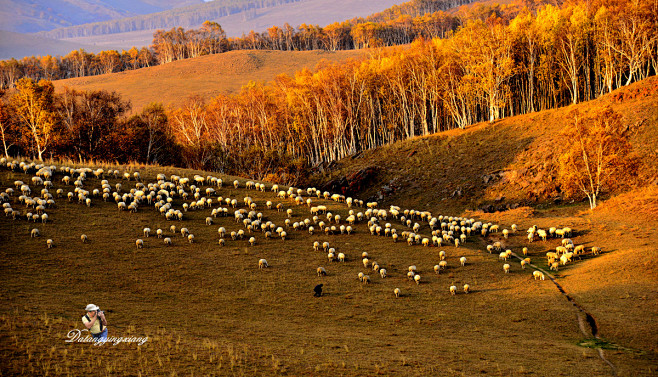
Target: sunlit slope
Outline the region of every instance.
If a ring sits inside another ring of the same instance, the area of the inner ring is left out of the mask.
[[[105,90],[118,92],[123,98],[132,102],[134,111],[138,111],[147,104],[153,102],[160,102],[166,105],[180,106],[191,95],[197,95],[208,99],[216,95],[234,93],[238,92],[242,86],[252,81],[265,82],[273,80],[277,75],[285,73],[292,74],[304,68],[313,69],[321,60],[336,61],[359,57],[368,52],[362,50],[333,52],[319,51],[288,52],[284,51],[234,51],[178,61],[162,65],[132,71],[54,81],[56,90],[61,91],[66,87],[82,90]]]

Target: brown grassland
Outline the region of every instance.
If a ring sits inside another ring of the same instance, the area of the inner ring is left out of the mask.
[[[305,68],[312,69],[323,60],[334,62],[364,56],[369,50],[329,51],[279,51],[257,50],[241,50],[189,59],[131,71],[53,81],[55,88],[59,93],[67,87],[79,90],[101,90],[115,91],[121,95],[123,99],[132,101],[132,112],[138,112],[145,106],[152,102],[159,102],[167,106],[179,106],[193,94],[207,99],[222,94],[238,93],[242,87],[250,82],[271,82],[279,74],[292,74]]]
[[[472,210],[502,194],[514,201],[525,191],[510,180],[482,184],[482,174],[527,163],[532,149],[549,143],[569,108],[506,119],[493,125],[482,125],[392,145],[341,162],[323,181],[375,164],[381,167],[379,180],[361,194],[363,200],[394,178],[400,187],[382,202],[439,214],[471,217],[500,224],[503,229],[517,223],[519,231],[505,241],[500,233],[469,237],[463,246],[421,247],[370,235],[364,222],[356,225],[354,235],[327,235],[287,229],[289,239],[267,239],[259,232],[253,248],[246,241],[227,238],[225,247],[218,246],[218,226],[230,231],[244,228],[231,217],[217,218],[212,226],[204,224],[210,208],[187,212],[184,221],[168,221],[146,204],[137,213],[119,212],[115,204],[95,197],[90,207],[60,198],[55,209],[47,210],[52,221],[44,224],[0,217],[0,369],[3,375],[269,375],[355,376],[390,375],[445,376],[464,375],[654,375],[658,373],[658,252],[653,242],[658,234],[658,191],[651,184],[603,202],[593,213],[585,203],[540,203],[503,212],[487,213]],[[602,256],[586,256],[552,274],[556,280],[533,281],[531,268],[521,269],[518,259],[511,259],[511,273],[505,274],[497,255],[486,253],[485,246],[497,240],[517,254],[527,245],[532,263],[548,272],[544,255],[560,243],[560,239],[527,243],[524,230],[535,224],[542,228],[572,226],[574,244],[603,247]],[[589,103],[591,108],[607,104],[629,117],[647,118],[635,144],[646,163],[657,151],[643,140],[656,140],[656,93],[624,96],[622,92]],[[65,342],[69,331],[80,327],[85,304],[96,303],[107,312],[110,336],[150,336],[147,344],[93,345]],[[264,208],[267,199],[293,209],[293,222],[311,217],[306,206],[296,206],[291,199],[276,199],[274,193],[243,189],[246,180],[240,177],[241,189],[225,185],[217,194],[239,200],[251,195],[266,219],[283,226],[285,214]],[[165,167],[120,166],[120,171],[140,171],[144,181],[153,182],[157,173],[191,176],[209,173]],[[366,271],[359,256],[364,251],[390,273],[384,280],[371,270],[372,285],[361,285],[356,274]],[[313,241],[326,241],[348,256],[344,263],[328,262],[325,253],[311,249]],[[30,181],[31,176],[1,167],[0,188],[12,187],[15,180]],[[169,248],[155,236],[144,238],[142,228],[163,229],[175,242]],[[346,219],[348,210],[345,205],[322,199],[313,200]],[[171,224],[187,228],[196,236],[193,244],[168,230]],[[440,250],[446,250],[449,268],[438,276],[433,272]],[[416,265],[423,281],[417,285],[405,277],[408,265]],[[325,297],[312,298],[312,288],[319,283],[325,284]],[[100,181],[92,177],[85,180],[85,190],[100,188]],[[109,178],[111,186],[121,181],[125,192],[136,183]],[[62,184],[60,172],[54,179],[55,189],[74,190]],[[324,265],[329,276],[319,278],[314,271]],[[398,220],[388,219],[399,232],[407,229]],[[268,269],[257,269],[260,257],[271,263]],[[428,223],[420,222],[422,235],[430,235]],[[26,213],[14,194],[12,207]],[[29,238],[32,227],[40,229],[41,237]],[[457,186],[463,188],[461,197],[449,197]],[[471,285],[472,294],[460,292],[464,283]],[[458,295],[451,296],[447,287],[459,286]],[[145,241],[144,249],[134,247],[139,237]],[[403,291],[399,299],[392,294],[396,286]],[[462,255],[469,261],[463,268],[458,261]],[[48,239],[54,239],[55,248],[46,249]],[[82,233],[90,238],[85,245],[79,240]],[[179,209],[183,200],[176,198],[173,205]],[[655,77],[642,85],[655,86]],[[236,178],[221,176],[227,184]]]

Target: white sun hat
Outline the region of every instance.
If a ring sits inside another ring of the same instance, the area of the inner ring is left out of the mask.
[[[85,310],[88,312],[95,311],[99,309],[99,307],[93,304],[88,304]]]

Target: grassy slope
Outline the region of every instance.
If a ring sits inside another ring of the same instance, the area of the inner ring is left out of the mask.
[[[131,71],[87,77],[54,81],[56,90],[61,91],[65,86],[81,90],[97,90],[101,89],[118,92],[123,98],[132,101],[134,111],[138,111],[150,102],[161,102],[166,105],[179,105],[191,95],[199,95],[207,98],[218,95],[238,92],[242,86],[251,81],[261,82],[273,80],[276,76],[283,73],[292,74],[304,68],[314,68],[321,60],[338,61],[362,56],[365,51],[343,51],[335,52],[315,51],[293,52],[271,51],[233,51],[225,53],[178,61],[158,66]]]
[[[467,211],[468,215],[509,224],[517,222],[522,230],[536,223],[539,227],[570,226],[581,231],[581,235],[576,242],[589,246],[599,245],[609,252],[598,258],[579,263],[560,272],[560,284],[598,320],[602,337],[636,351],[613,352],[610,358],[624,375],[632,373],[637,358],[657,356],[658,318],[655,308],[658,304],[658,251],[650,240],[658,236],[658,191],[655,186],[658,172],[655,147],[658,143],[658,77],[653,77],[593,101],[564,108],[505,119],[493,125],[477,124],[465,130],[456,130],[403,142],[365,153],[354,159],[346,159],[318,178],[317,182],[326,182],[372,166],[381,167],[379,175],[363,193],[363,197],[376,196],[381,187],[391,183],[395,191],[383,201],[412,208],[448,211],[455,213],[503,198],[502,203],[532,204],[536,209],[522,209],[492,214]],[[565,123],[566,115],[575,108],[587,112],[608,105],[622,114],[629,123],[643,122],[639,132],[633,141],[634,148],[644,162],[642,178],[648,185],[604,202],[592,213],[583,202],[556,206],[536,199],[545,193],[546,171],[542,171],[543,163],[550,158],[550,145],[568,142],[556,136]],[[503,172],[503,178],[486,184],[483,179],[484,174]],[[539,246],[544,253],[555,246],[554,243]],[[656,373],[655,369],[639,368],[641,373]],[[458,188],[462,189],[462,196],[450,196]],[[570,317],[554,319],[564,322]]]
[[[116,205],[95,199],[91,208],[57,198],[57,208],[48,210],[52,223],[37,224],[0,217],[0,298],[0,347],[2,368],[9,374],[54,374],[103,372],[120,375],[200,374],[291,375],[492,375],[605,374],[609,371],[593,350],[576,345],[585,337],[578,329],[573,309],[549,281],[536,282],[513,261],[511,274],[504,274],[497,256],[482,252],[485,240],[472,236],[463,248],[447,247],[449,270],[436,276],[431,267],[438,262],[438,248],[409,247],[386,238],[369,236],[364,223],[357,225],[355,235],[313,235],[289,229],[289,240],[267,240],[257,233],[258,245],[248,248],[246,241],[230,241],[222,248],[217,245],[217,228],[241,229],[231,218],[218,218],[211,227],[203,223],[210,210],[187,212],[184,222],[167,222],[151,208],[141,207],[138,213],[116,212]],[[81,307],[92,301],[107,310],[112,336],[151,336],[142,352],[134,352],[134,345],[96,347],[64,343],[67,331],[80,326]],[[265,200],[274,200],[274,194],[223,187],[218,194],[232,198],[253,197],[266,218],[282,225],[284,215],[264,208]],[[359,256],[365,250],[390,273],[384,280],[371,271],[372,285],[362,286],[355,276],[364,269]],[[134,243],[145,226],[164,229],[174,240],[174,246],[166,247],[155,237],[145,238],[146,248],[137,251]],[[328,241],[349,259],[343,264],[326,262],[325,252],[314,252],[310,246],[314,240]],[[166,168],[139,169],[146,180],[152,181],[157,172],[190,176],[197,172]],[[0,187],[9,187],[16,178],[28,182],[31,176],[1,168]],[[171,224],[188,227],[198,241],[192,245],[167,230]],[[405,277],[406,268],[412,264],[417,266],[424,282],[418,286]],[[309,216],[308,209],[282,199],[286,207],[294,209],[294,222]],[[474,293],[450,296],[448,286],[470,284]],[[314,202],[328,204],[332,212],[346,218],[347,207],[318,199]],[[518,252],[524,238],[521,232],[503,243]],[[321,299],[311,297],[311,288],[322,281],[327,295]],[[533,245],[529,254],[539,262],[545,245]],[[637,358],[634,365],[649,370],[652,358]],[[259,257],[268,259],[272,268],[260,271],[256,268]],[[315,276],[316,266],[326,266],[329,276],[322,278]],[[84,187],[89,190],[99,187],[101,182],[91,177]],[[31,239],[28,232],[36,226],[43,232],[41,238]],[[53,238],[57,247],[49,250],[44,246],[46,238]],[[404,296],[396,300],[392,293],[395,287],[401,288]],[[469,258],[466,267],[458,267],[460,255]],[[56,188],[73,189],[60,184],[61,174],[54,180]],[[85,233],[91,242],[83,245],[78,238]],[[12,207],[27,212],[14,198]],[[135,183],[122,181],[125,191]],[[39,331],[35,331],[31,319],[38,320]],[[425,224],[420,233],[430,233]],[[485,242],[501,238],[495,234]],[[393,227],[404,229],[396,220]],[[179,198],[173,204],[180,209]]]

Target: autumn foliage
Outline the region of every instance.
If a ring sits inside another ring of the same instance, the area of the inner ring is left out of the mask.
[[[571,122],[563,131],[561,136],[564,143],[558,157],[558,179],[561,188],[567,196],[575,197],[584,196],[588,198],[591,210],[597,206],[597,200],[602,193],[630,186],[637,175],[639,161],[637,157],[633,155],[629,139],[635,128],[624,123],[620,114],[614,112],[609,107],[591,116],[586,116],[578,112],[571,114]]]

